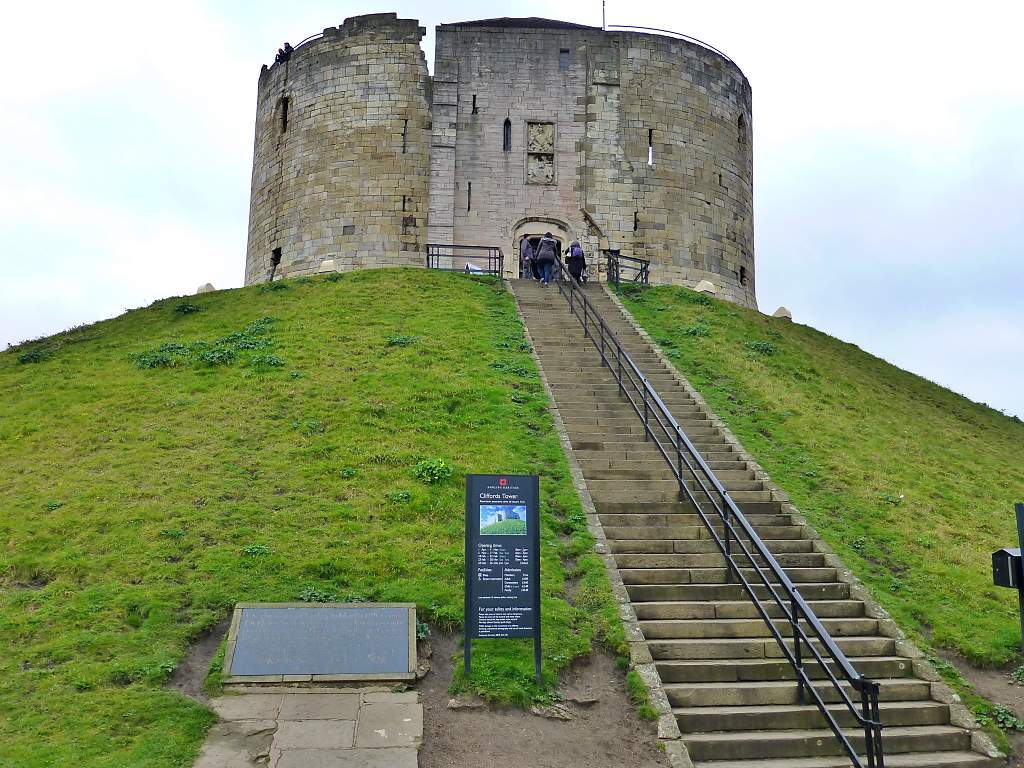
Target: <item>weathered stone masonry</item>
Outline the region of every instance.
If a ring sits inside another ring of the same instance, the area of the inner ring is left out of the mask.
[[[296,50],[290,61],[261,73],[246,283],[268,279],[273,248],[282,248],[278,275],[396,264],[422,265],[426,242],[501,246],[511,276],[520,235],[552,231],[564,241],[578,237],[595,264],[603,247],[652,260],[651,281],[689,285],[708,279],[723,298],[756,307],[753,245],[751,93],[747,79],[731,61],[696,44],[666,36],[618,32],[540,19],[501,19],[438,26],[434,78],[428,79],[419,43],[423,30],[414,22],[384,14],[351,19]],[[281,97],[288,96],[289,128],[281,132]]]

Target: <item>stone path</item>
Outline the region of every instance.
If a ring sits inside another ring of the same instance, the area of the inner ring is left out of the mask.
[[[270,768],[417,768],[417,756],[423,729],[423,709],[416,692],[395,693],[379,688],[351,689],[277,689],[264,687],[249,689],[244,693],[223,695],[210,703],[221,719],[210,731],[195,768],[251,768],[255,766]]]

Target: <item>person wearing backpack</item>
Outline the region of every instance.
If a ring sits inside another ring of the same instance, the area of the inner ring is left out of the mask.
[[[572,278],[577,282],[582,282],[582,276],[586,263],[584,252],[578,240],[574,240],[567,251],[568,256],[567,261],[568,270]]]
[[[536,259],[540,267],[542,283],[546,286],[549,284],[553,267],[557,257],[557,243],[550,232],[546,232],[544,236],[538,243],[536,254]]]

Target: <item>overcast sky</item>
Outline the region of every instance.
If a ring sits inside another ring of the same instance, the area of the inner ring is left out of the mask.
[[[1024,3],[977,0],[973,3],[909,2],[633,2],[610,0],[607,23],[669,28],[705,40],[729,54],[750,78],[754,93],[755,249],[758,301],[763,312],[787,305],[796,318],[980,401],[1024,417],[1024,56],[1019,36],[1024,24]],[[457,2],[176,1],[171,3],[76,2],[8,4],[3,11],[8,82],[0,111],[0,346],[115,315],[165,296],[190,293],[209,280],[219,289],[242,285],[257,77],[283,40],[298,41],[351,15],[393,10],[428,27],[425,50],[432,61],[435,24],[495,16],[544,16],[600,26],[600,0]]]

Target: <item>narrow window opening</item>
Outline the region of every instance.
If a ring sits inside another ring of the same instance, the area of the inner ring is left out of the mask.
[[[402,152],[404,155],[407,151],[407,143],[408,119],[404,120],[402,139]]]
[[[510,118],[505,119],[503,129],[503,152],[510,152],[512,148],[512,126]]]
[[[653,135],[653,129],[649,129],[648,134],[648,166],[654,166],[654,158]]]
[[[737,121],[738,141],[740,145],[746,144],[747,138],[747,133],[746,120],[744,115],[740,114]]]
[[[718,175],[718,181],[720,186],[724,186],[723,180],[723,176],[720,172]]]
[[[271,269],[269,278],[269,282],[273,281],[276,270],[280,263],[282,255],[282,250],[279,246],[272,250],[271,259]]]
[[[282,97],[279,101],[280,132],[282,133],[286,132],[288,125],[288,121],[289,97]]]
[[[471,114],[478,114],[477,97],[475,94],[472,97],[472,103]]]
[[[467,189],[467,211],[471,211],[472,197],[472,182],[468,182]]]
[[[570,49],[560,49],[559,54],[559,72],[567,72],[569,69],[569,63]]]
[[[634,211],[633,228],[634,232],[638,231],[639,223],[639,216],[638,211]]]
[[[747,271],[744,266],[740,266],[739,271],[739,280],[741,285],[746,286],[747,284]]]
[[[405,212],[407,208],[407,196],[403,195],[402,198],[402,211]]]

